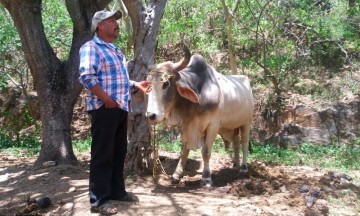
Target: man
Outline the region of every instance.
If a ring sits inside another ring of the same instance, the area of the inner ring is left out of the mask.
[[[122,16],[120,11],[112,12],[104,10],[95,13],[92,22],[92,30],[97,33],[92,40],[84,44],[80,49],[80,75],[79,80],[88,91],[88,96],[86,100],[86,110],[91,114],[91,133],[92,137],[90,169],[89,188],[91,211],[109,215],[117,213],[117,208],[107,203],[110,200],[115,200],[133,202],[138,201],[137,197],[133,194],[126,192],[123,173],[125,157],[127,152],[127,120],[129,108],[130,94],[130,88],[137,88],[145,93],[149,88],[150,82],[145,81],[139,82],[131,81],[127,73],[125,57],[121,51],[113,43],[119,34],[119,27],[117,22]]]

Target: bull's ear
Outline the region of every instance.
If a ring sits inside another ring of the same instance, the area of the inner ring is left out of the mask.
[[[176,84],[177,90],[181,96],[193,102],[194,103],[199,103],[199,98],[197,94],[189,87],[187,83],[181,80],[180,80],[176,82]]]

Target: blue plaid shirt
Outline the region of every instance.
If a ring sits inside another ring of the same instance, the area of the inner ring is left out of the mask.
[[[116,48],[114,44],[103,41],[98,36],[94,36],[93,40],[86,43],[80,48],[80,64],[79,68],[80,72],[79,82],[87,89],[91,88],[98,83],[108,95],[117,102],[120,108],[129,112],[130,88],[134,81],[130,81],[126,66],[126,61],[124,56],[120,49]],[[88,111],[100,108],[104,103],[98,97],[88,90],[88,94],[86,101],[86,110]]]

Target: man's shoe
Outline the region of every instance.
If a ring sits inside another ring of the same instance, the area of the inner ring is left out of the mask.
[[[118,212],[117,208],[110,204],[106,203],[100,206],[92,206],[90,210],[92,214],[93,213],[100,213],[102,215],[113,215],[117,213]]]

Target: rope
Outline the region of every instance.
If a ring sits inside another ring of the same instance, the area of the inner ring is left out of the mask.
[[[154,124],[152,132],[153,132],[152,141],[152,150],[154,155],[153,158],[153,178],[155,178],[157,174],[157,166],[158,154],[158,150],[157,146],[156,139],[155,124]]]
[[[165,72],[155,71],[151,72],[150,73],[149,71],[148,76],[152,77],[150,76],[153,76],[153,74],[162,74],[160,80],[161,81],[152,81],[152,83],[163,83],[169,80],[173,75],[170,75]],[[152,80],[153,80],[153,78],[149,78]]]
[[[153,131],[152,138],[152,149],[154,154],[153,161],[153,178],[156,178],[157,174],[157,166],[159,165],[161,167],[162,173],[168,177],[170,176],[168,175],[163,167],[158,155],[159,143],[157,139],[156,134],[155,123],[153,126],[152,133]]]
[[[152,84],[153,85],[148,86],[145,93],[146,94],[148,95],[152,89],[152,86],[155,84],[161,83],[165,83],[165,82],[169,81],[169,80],[172,75],[170,75],[164,72],[157,71],[153,71],[148,73],[148,77],[147,79],[148,81],[150,76],[150,80]],[[154,78],[152,78],[153,74],[162,74],[161,79],[160,77],[160,81],[154,81]]]

